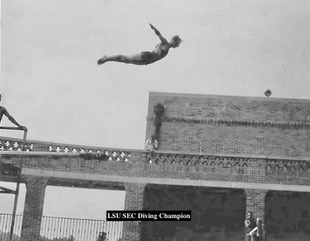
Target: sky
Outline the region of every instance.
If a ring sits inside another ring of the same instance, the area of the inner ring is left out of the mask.
[[[148,97],[150,91],[181,93],[241,96],[264,96],[265,90],[270,89],[274,98],[299,98],[310,99],[309,89],[310,85],[310,0],[304,0],[193,0],[112,0],[2,0],[1,13],[1,70],[0,91],[2,95],[2,103],[17,120],[29,129],[27,139],[92,146],[133,149],[142,149],[145,137]],[[159,40],[150,28],[149,23],[153,23],[168,40],[177,33],[183,40],[179,48],[171,49],[167,57],[160,61],[148,66],[139,66],[110,62],[100,66],[95,62],[104,55],[123,54],[134,54],[147,50],[152,50]],[[1,136],[23,137],[19,133],[1,131]],[[11,125],[4,117],[2,125]]]

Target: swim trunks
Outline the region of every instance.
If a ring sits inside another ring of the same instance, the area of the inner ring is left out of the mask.
[[[145,51],[141,52],[141,57],[145,65],[147,65],[155,62],[160,59],[158,55],[153,52],[148,51]]]

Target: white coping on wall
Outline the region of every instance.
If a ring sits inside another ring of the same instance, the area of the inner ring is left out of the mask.
[[[272,190],[283,191],[306,192],[310,192],[310,185],[297,185],[279,184],[257,183],[237,182],[233,182],[206,180],[175,179],[169,178],[138,177],[119,176],[111,175],[92,174],[82,173],[76,173],[57,171],[40,170],[36,169],[27,168],[23,168],[22,175],[27,175],[45,177],[49,177],[65,179],[75,179],[87,181],[113,182],[130,183],[145,183],[150,184],[171,185],[190,186],[213,187],[229,188],[244,189],[253,189]]]
[[[205,98],[228,99],[243,100],[247,100],[268,101],[285,102],[290,102],[309,103],[310,99],[302,98],[291,98],[273,97],[269,97],[263,96],[263,92],[261,96],[242,96],[222,95],[209,94],[193,93],[180,93],[166,92],[162,92],[150,91],[149,93],[149,97],[167,96],[176,97]]]

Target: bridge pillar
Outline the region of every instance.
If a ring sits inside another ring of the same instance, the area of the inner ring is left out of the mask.
[[[252,212],[255,219],[259,218],[263,219],[262,220],[264,224],[265,212],[265,200],[266,194],[268,190],[250,189],[245,189],[246,199],[246,216],[248,212]],[[246,235],[245,240],[248,240]]]
[[[42,178],[33,177],[29,177],[26,181],[26,190],[27,188],[26,194],[24,210],[22,226],[21,237],[21,241],[40,241],[40,234],[41,222],[43,210],[44,199],[47,182],[47,180]]]
[[[125,210],[143,210],[144,191],[145,189],[146,184],[125,183],[126,194],[125,199]],[[138,241],[140,240],[141,232],[141,227],[140,222],[136,221],[127,221],[123,222],[123,230],[122,241]]]

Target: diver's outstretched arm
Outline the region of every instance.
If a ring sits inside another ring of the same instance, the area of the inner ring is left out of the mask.
[[[17,126],[18,126],[19,129],[27,131],[27,128],[26,127],[19,124],[13,117],[13,116],[10,115],[8,111],[4,108],[3,109],[3,113],[11,122]]]
[[[151,24],[149,24],[152,30],[154,30],[155,34],[160,38],[161,42],[166,43],[168,42],[161,34],[158,30],[159,29],[157,29]]]

